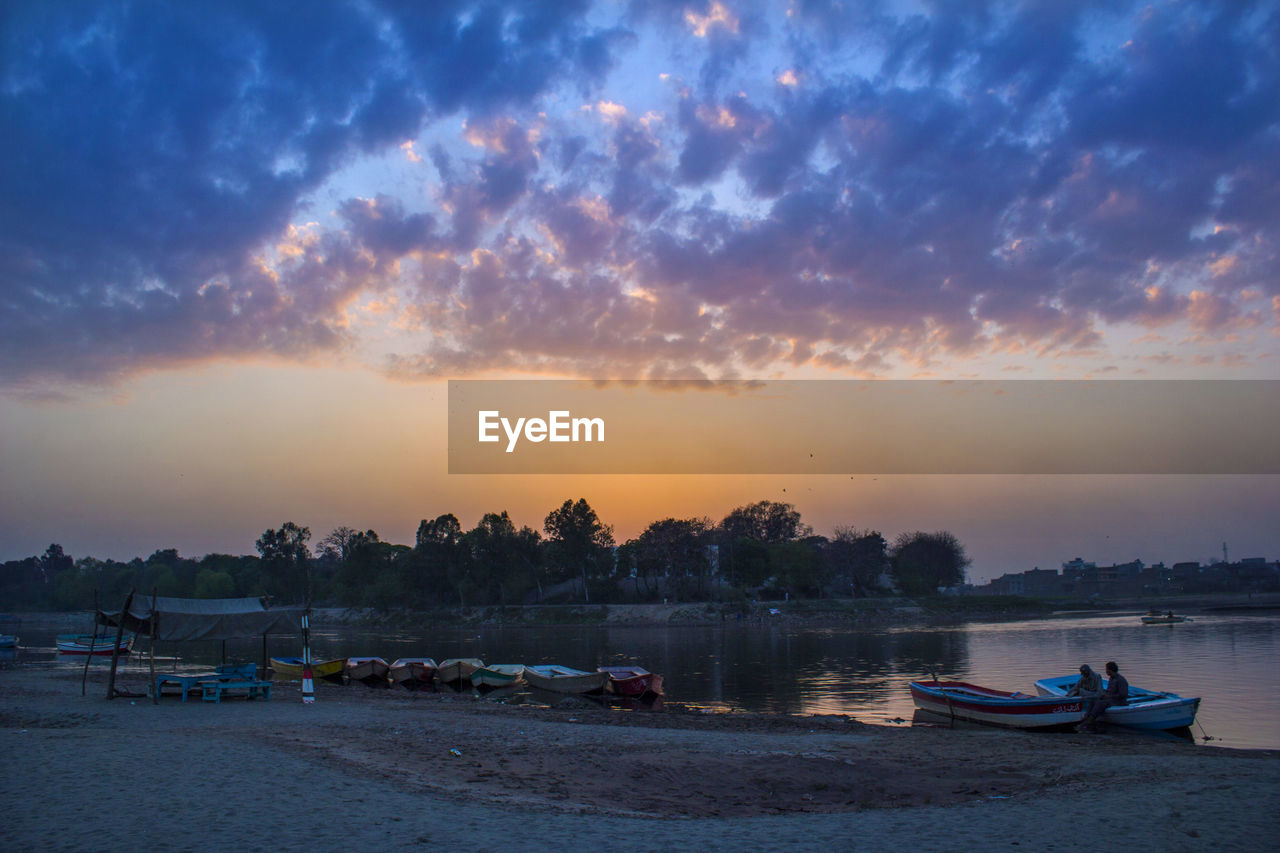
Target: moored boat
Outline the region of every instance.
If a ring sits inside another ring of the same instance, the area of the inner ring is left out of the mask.
[[[527,683],[532,687],[555,693],[570,694],[589,694],[602,692],[610,678],[607,672],[587,672],[559,665],[535,665],[525,667],[524,677]]]
[[[431,685],[435,677],[437,666],[436,662],[430,658],[401,658],[394,661],[390,666],[390,680],[393,685],[402,686],[410,690],[416,690],[425,688]]]
[[[129,654],[135,639],[135,635],[122,636],[118,644],[115,635],[71,634],[57,635],[56,642],[57,650],[60,654],[77,655],[109,655],[118,648],[120,654]]]
[[[916,708],[933,713],[986,724],[1023,729],[1040,729],[1072,726],[1082,721],[1087,710],[1086,702],[1076,697],[1055,696],[1039,697],[1017,691],[1008,692],[959,681],[914,681],[909,683],[912,698]]]
[[[605,688],[610,692],[622,696],[641,696],[648,694],[663,695],[663,677],[638,666],[603,666],[597,668],[597,672],[604,673],[610,678]]]
[[[436,673],[437,680],[446,684],[452,684],[458,682],[469,684],[472,673],[477,669],[485,665],[480,658],[450,658],[442,661],[438,666]]]
[[[325,680],[337,683],[343,683],[347,661],[344,657],[322,661],[312,660],[311,665],[313,680]],[[301,657],[271,657],[270,664],[276,679],[302,680],[304,672],[304,663]]]
[[[1141,617],[1142,624],[1147,625],[1160,625],[1177,624],[1192,621],[1189,617],[1175,615],[1171,613],[1161,615],[1153,615],[1149,614]]]
[[[389,677],[390,665],[383,659],[379,657],[352,657],[347,659],[346,672],[349,681],[357,681],[373,687],[390,687]]]
[[[17,647],[18,639],[15,635],[4,634],[0,634],[0,649],[13,649]]]
[[[1197,697],[1185,697],[1172,693],[1152,691],[1130,685],[1127,705],[1110,707],[1101,716],[1102,722],[1149,730],[1168,730],[1189,727],[1194,721],[1201,699]],[[1077,674],[1039,680],[1034,683],[1038,692],[1042,696],[1065,696],[1078,679]],[[1107,682],[1104,678],[1103,682],[1104,690]]]
[[[471,683],[477,687],[495,688],[513,686],[522,682],[524,677],[524,666],[520,664],[486,664],[475,669],[471,675]]]

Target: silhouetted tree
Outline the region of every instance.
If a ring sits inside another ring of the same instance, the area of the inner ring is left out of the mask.
[[[299,526],[292,522],[286,522],[279,530],[269,529],[254,543],[262,558],[262,575],[261,582],[265,592],[283,601],[292,602],[306,601],[306,575],[310,552],[307,543],[312,535],[309,528]]]
[[[887,543],[882,534],[873,530],[860,531],[851,526],[837,526],[827,549],[828,560],[838,583],[849,585],[857,596],[868,596],[880,591],[880,578],[890,567]]]
[[[907,595],[934,595],[939,589],[963,583],[965,570],[971,563],[958,539],[951,533],[944,531],[930,533],[916,532],[902,534],[896,539],[890,557],[893,575],[900,590]]]
[[[584,498],[574,502],[568,499],[558,508],[549,513],[545,520],[544,529],[548,535],[549,564],[557,571],[557,580],[565,580],[576,572],[581,575],[585,599],[590,602],[589,579],[613,573],[613,528],[602,523]]]
[[[651,523],[641,535],[629,543],[628,556],[633,561],[637,575],[637,581],[643,585],[646,595],[653,596],[658,578],[668,579],[668,588],[690,590],[699,596],[705,596],[712,567],[708,551],[712,538],[713,526],[709,519],[679,519],[670,518]]]

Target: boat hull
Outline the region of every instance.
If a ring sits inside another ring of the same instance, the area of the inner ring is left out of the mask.
[[[597,671],[608,675],[609,679],[606,689],[610,692],[620,696],[638,697],[648,694],[663,695],[663,676],[648,671],[640,667],[607,666],[598,667]]]
[[[524,675],[525,681],[532,687],[553,693],[579,695],[602,693],[609,679],[608,674],[603,672],[590,673],[556,665],[526,666]]]
[[[1149,730],[1170,730],[1188,727],[1194,722],[1201,701],[1199,697],[1183,697],[1176,694],[1157,692],[1131,686],[1129,690],[1129,705],[1109,707],[1101,716],[1102,722],[1134,728]],[[1079,676],[1064,676],[1036,681],[1037,692],[1046,696],[1063,696],[1075,683]],[[1103,680],[1104,689],[1107,682]]]
[[[129,654],[136,636],[123,637],[117,645],[115,636],[101,637],[91,640],[90,635],[62,635],[57,638],[56,643],[58,653],[66,655],[110,655],[118,648],[120,654]]]
[[[343,681],[345,673],[346,661],[345,657],[322,661],[312,661],[311,666],[313,680],[325,680],[338,683]],[[273,658],[269,660],[276,679],[302,680],[304,672],[304,666],[301,658],[293,657]]]
[[[429,658],[402,658],[395,661],[391,664],[389,676],[393,685],[402,686],[410,690],[424,689],[433,683],[437,668],[436,662]]]
[[[358,682],[375,687],[390,687],[389,679],[390,665],[383,659],[375,657],[357,657],[348,659],[346,668],[347,680]]]
[[[1143,625],[1169,625],[1183,623],[1191,621],[1189,617],[1181,616],[1143,616],[1141,619]]]
[[[485,665],[479,658],[464,658],[462,659],[447,659],[440,663],[437,669],[436,676],[437,680],[446,684],[451,684],[461,682],[470,683],[471,675],[479,668]]]
[[[517,685],[524,680],[524,666],[519,664],[491,664],[479,667],[471,673],[471,682],[475,687],[498,688]]]
[[[1018,729],[1050,729],[1072,726],[1082,721],[1087,710],[1085,702],[1079,699],[1059,696],[1036,697],[1021,693],[1000,691],[962,682],[910,682],[909,687],[916,708],[937,714],[985,724]]]

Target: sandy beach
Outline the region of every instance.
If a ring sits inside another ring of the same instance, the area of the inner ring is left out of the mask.
[[[156,706],[148,698],[105,700],[105,676],[97,672],[82,697],[79,673],[33,667],[0,670],[0,793],[7,805],[2,848],[13,851],[98,850],[141,844],[152,850],[393,850],[443,846],[467,850],[554,849],[585,844],[641,850],[948,850],[974,846],[1025,849],[1128,848],[1142,850],[1270,850],[1280,844],[1280,752],[1231,750],[1125,735],[1030,734],[996,730],[868,726],[850,718],[701,714],[670,706],[662,712],[622,711],[573,700],[552,709],[448,695],[321,685],[314,705],[302,705],[297,683],[278,683],[269,702],[232,699],[217,705],[166,697]],[[139,676],[124,683],[140,690]]]

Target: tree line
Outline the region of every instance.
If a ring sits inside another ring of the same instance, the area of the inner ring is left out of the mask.
[[[420,521],[413,545],[386,542],[374,531],[341,526],[314,542],[310,529],[290,521],[265,531],[255,542],[257,555],[210,554],[194,560],[167,548],[126,562],[68,555],[54,543],[43,554],[0,564],[0,601],[8,609],[73,610],[116,606],[131,589],[177,597],[269,596],[277,602],[378,609],[488,606],[539,603],[635,603],[665,601],[733,601],[932,594],[963,582],[970,562],[961,543],[951,532],[906,532],[889,542],[879,531],[838,525],[830,537],[815,535],[792,504],[764,500],[736,508],[718,522],[705,518],[655,520],[638,536],[620,544],[585,499],[567,500],[547,514],[541,530],[515,525],[507,512],[487,513],[468,531],[452,513]]]

